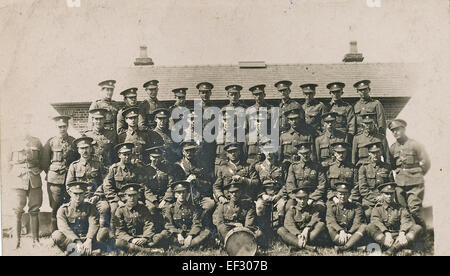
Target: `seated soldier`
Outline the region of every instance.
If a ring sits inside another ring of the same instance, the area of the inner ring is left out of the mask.
[[[167,204],[164,211],[164,217],[166,222],[165,227],[170,235],[169,240],[173,245],[180,246],[183,248],[192,248],[200,245],[207,239],[211,232],[208,229],[204,228],[201,222],[201,216],[202,212],[200,206],[196,206],[189,198],[190,182],[181,180],[174,182],[170,185],[176,199],[176,202],[172,204]]]
[[[278,189],[279,191],[277,194],[276,190],[277,183],[273,180],[268,179],[263,181],[263,190],[258,196],[256,203],[256,224],[262,232],[264,237],[263,245],[267,247],[269,242],[273,237],[273,220],[274,222],[273,213],[274,207],[278,209],[282,208],[283,216],[278,215],[278,221],[280,224],[282,217],[284,223],[284,202],[283,198],[284,194],[282,190]],[[282,204],[282,207],[278,206]]]
[[[359,180],[358,182],[359,192],[362,198],[362,206],[367,220],[370,220],[372,209],[381,198],[382,197],[377,188],[381,184],[394,181],[390,165],[381,160],[382,152],[382,147],[381,143],[371,143],[366,145],[369,156],[367,164],[362,164],[359,168],[358,176]]]
[[[75,181],[67,184],[70,202],[62,205],[57,212],[57,225],[59,230],[54,231],[51,236],[55,244],[68,255],[70,254],[89,255],[96,253],[101,252],[102,243],[108,242],[109,236],[109,231],[105,228],[99,228],[98,214],[94,205],[84,201],[85,196],[88,189],[89,184],[84,182]],[[69,252],[73,248],[75,252]]]
[[[366,225],[362,223],[363,219],[362,207],[358,202],[349,202],[350,192],[350,188],[353,186],[341,181],[340,183],[335,183],[337,192],[336,196],[338,201],[338,203],[331,201],[329,205],[327,205],[327,211],[326,222],[329,234],[335,245],[336,243],[335,249],[339,252],[347,251],[353,249],[364,236]]]
[[[229,231],[236,227],[245,227],[253,231],[257,239],[262,239],[262,232],[255,226],[255,207],[253,201],[244,195],[243,185],[242,182],[234,182],[226,186],[227,191],[230,197],[229,201],[219,204],[213,215],[213,222],[216,226],[222,240],[224,240]]]
[[[146,206],[138,202],[139,196],[140,185],[135,183],[130,183],[121,187],[121,191],[125,196],[125,205],[118,207],[114,215],[113,220],[116,231],[116,245],[117,247],[130,253],[151,253],[164,251],[158,246],[164,246],[163,243],[168,237],[168,232],[164,230],[158,234],[154,224],[153,218]]]
[[[385,253],[388,255],[393,255],[400,250],[406,247],[415,241],[417,237],[422,231],[422,227],[416,224],[408,210],[395,201],[395,194],[396,182],[388,182],[378,186],[379,191],[382,193],[383,197],[382,202],[377,203],[372,210],[370,222],[367,228],[368,234],[379,244],[385,249],[387,249]]]
[[[320,218],[319,212],[314,206],[306,204],[309,199],[310,188],[306,187],[301,188],[297,188],[292,191],[293,195],[296,199],[296,206],[291,206],[288,210],[285,217],[284,226],[279,228],[277,232],[283,241],[289,245],[302,249],[304,248],[315,251],[316,247],[313,246],[324,232],[325,228],[325,223],[322,222]]]

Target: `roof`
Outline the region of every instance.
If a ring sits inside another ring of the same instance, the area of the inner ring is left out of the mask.
[[[159,99],[165,101],[174,99],[172,89],[182,87],[188,87],[187,100],[198,98],[198,92],[195,87],[197,83],[204,81],[212,82],[214,86],[211,100],[226,100],[226,92],[223,88],[230,84],[238,84],[244,87],[242,92],[241,99],[249,99],[253,98],[248,88],[257,84],[266,84],[266,99],[277,99],[281,97],[273,84],[280,80],[291,80],[293,84],[291,98],[304,98],[298,85],[312,82],[318,84],[316,98],[329,98],[329,94],[325,84],[336,81],[345,82],[344,97],[358,97],[353,86],[355,82],[364,79],[371,79],[372,97],[410,97],[413,93],[418,74],[419,65],[408,63],[341,63],[337,64],[269,64],[264,68],[241,68],[237,65],[209,65],[187,66],[140,66],[119,68],[111,77],[117,80],[114,98],[118,100],[123,100],[119,93],[123,90],[132,87],[138,87],[138,100],[144,100],[146,96],[142,84],[151,79],[159,79]],[[75,99],[71,101],[93,101],[97,95],[98,88],[96,82],[86,89],[79,89]]]

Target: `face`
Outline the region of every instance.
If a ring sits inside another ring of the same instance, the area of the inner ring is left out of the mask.
[[[296,129],[301,125],[301,117],[299,116],[295,118],[288,118],[288,121],[291,127],[291,128]]]
[[[186,101],[186,96],[182,95],[183,96],[178,96],[174,97],[176,98],[176,104],[181,106],[184,105],[185,105]]]
[[[137,96],[128,96],[126,97],[125,98],[125,102],[130,106],[135,106],[137,103]]]
[[[406,129],[403,127],[398,127],[396,128],[391,130],[393,135],[396,139],[400,139],[405,137],[406,133],[405,135]]]
[[[260,94],[253,95],[256,102],[257,103],[263,103],[265,98],[265,94],[264,92],[262,93],[258,93]]]
[[[343,152],[338,151],[334,151],[334,156],[337,161],[342,162],[346,159],[347,155],[347,151],[341,151]]]
[[[89,159],[91,157],[91,153],[92,151],[91,147],[87,146],[88,147],[78,147],[78,152],[82,158],[87,159]]]
[[[369,157],[372,162],[377,162],[381,160],[381,151],[377,151],[375,152],[369,152]]]
[[[132,207],[136,206],[138,202],[139,194],[135,193],[137,194],[126,194],[125,199],[126,197],[126,205],[130,207]]]
[[[111,99],[113,95],[114,89],[115,88],[106,87],[102,87],[100,91],[100,94],[101,98],[106,99]]]
[[[233,103],[237,103],[239,101],[241,94],[240,96],[240,92],[229,92],[228,95],[229,101]]]
[[[190,149],[183,149],[183,155],[186,159],[191,160],[195,157],[196,153],[196,149],[192,148]]]
[[[307,205],[308,197],[303,197],[301,198],[296,198],[298,208],[299,207],[303,207]]]
[[[154,99],[156,99],[158,94],[158,90],[160,90],[156,87],[157,88],[146,88],[145,90],[147,93],[149,97],[149,98]]]
[[[60,136],[68,135],[67,134],[68,126],[66,125],[62,125],[58,126],[58,132]]]
[[[357,90],[358,93],[361,99],[365,99],[369,98],[369,96],[370,88],[363,88],[365,89],[361,89]]]
[[[93,119],[92,117],[93,126],[98,129],[103,129],[105,120],[105,118],[98,118],[94,117]]]
[[[138,122],[138,118],[137,116],[134,116],[130,117],[126,117],[126,123],[129,125],[127,126],[136,127]]]
[[[266,160],[270,162],[274,162],[276,159],[276,153],[274,152],[266,152],[265,154]]]
[[[240,150],[238,149],[234,149],[227,151],[227,155],[229,159],[233,162],[235,162],[239,160],[240,156]]]
[[[337,192],[337,197],[340,202],[347,202],[349,198],[349,193],[347,192]]]
[[[364,128],[369,131],[373,131],[375,128],[375,124],[372,122],[366,122],[368,123],[363,123]]]
[[[155,117],[156,126],[160,129],[167,129],[169,126],[169,118],[167,117],[162,117],[164,118],[158,117],[156,119]]]
[[[290,92],[291,92],[290,88],[284,88],[286,89],[279,90],[279,92],[281,95],[282,99],[286,100],[289,99]]]
[[[130,150],[129,152],[125,152],[119,153],[119,157],[121,162],[124,164],[129,164],[131,161],[132,152]]]
[[[315,95],[315,92],[309,92],[307,93],[303,93],[304,95],[306,100],[310,100],[310,101],[314,99]]]
[[[79,206],[84,200],[85,196],[85,193],[83,192],[79,193],[75,193],[71,191],[69,191],[71,198],[71,202],[75,204],[75,206]]]
[[[393,202],[394,200],[394,193],[383,193],[383,197],[385,202],[388,203],[388,204]]]
[[[332,100],[336,101],[341,99],[343,92],[342,90],[338,90],[340,91],[336,91],[330,92],[332,99]]]
[[[324,128],[327,130],[330,130],[334,128],[335,122],[336,121],[324,121],[323,126],[324,124]]]
[[[157,166],[161,164],[163,159],[162,156],[163,155],[150,155],[150,160],[153,165]]]
[[[182,191],[176,191],[174,194],[174,195],[176,199],[179,203],[183,203],[186,202],[186,201],[188,197],[188,191],[186,190]]]
[[[211,94],[212,94],[211,90],[207,90],[203,91],[204,90],[200,91],[199,90],[199,94],[201,98],[201,100],[205,102],[205,101],[209,101],[210,99]]]
[[[299,155],[301,161],[306,162],[308,162],[310,159],[311,158],[310,153],[309,151],[305,153],[306,152],[302,152],[298,151],[298,155]]]
[[[240,198],[242,194],[241,190],[236,190],[238,191],[231,191],[229,192],[230,198],[231,201],[235,201],[239,199]]]

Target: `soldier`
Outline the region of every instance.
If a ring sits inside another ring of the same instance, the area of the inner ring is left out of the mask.
[[[274,227],[273,223],[275,219],[273,216],[274,207],[278,210],[277,215],[278,227],[282,226],[281,220],[284,222],[284,210],[286,199],[285,194],[281,188],[279,183],[271,179],[267,179],[262,182],[263,186],[262,191],[258,194],[256,202],[255,201],[256,218],[255,222],[257,226],[263,234],[264,239],[262,243],[265,248],[267,248],[274,235],[273,229]]]
[[[385,253],[388,255],[392,255],[401,249],[404,248],[416,240],[417,237],[423,230],[421,226],[414,223],[414,221],[407,209],[403,207],[395,201],[395,190],[396,184],[393,182],[388,182],[378,186],[378,189],[383,196],[383,200],[374,207],[372,211],[370,222],[367,228],[368,234],[379,244],[385,249],[387,249]]]
[[[388,143],[386,137],[377,131],[374,120],[375,113],[371,113],[361,112],[363,118],[362,122],[364,127],[364,131],[360,134],[354,137],[353,141],[352,158],[352,163],[356,165],[357,167],[362,164],[367,163],[368,155],[368,149],[364,146],[371,142],[381,142],[383,147],[382,151],[383,161],[390,164],[390,156]]]
[[[341,131],[348,135],[348,140],[352,141],[355,134],[355,115],[353,107],[346,101],[342,100],[343,90],[346,84],[339,82],[328,83],[327,87],[330,91],[332,98],[328,112],[337,112],[336,123],[336,128]]]
[[[427,153],[422,145],[418,142],[406,136],[405,132],[407,124],[404,120],[398,119],[394,119],[388,126],[396,140],[396,142],[390,146],[390,153],[392,157],[392,164],[395,175],[395,181],[397,184],[397,195],[400,204],[405,207],[407,206],[409,210],[418,224],[425,228],[425,221],[420,217],[420,212],[424,195],[424,175],[430,170],[430,160]]]
[[[186,96],[188,88],[177,88],[172,90],[173,94],[174,92],[175,102],[171,107],[170,105],[169,110],[172,114],[172,110],[177,107],[187,107],[186,98]]]
[[[360,97],[360,100],[354,105],[354,109],[356,117],[356,133],[359,134],[363,132],[364,128],[362,125],[362,112],[375,113],[376,115],[376,124],[377,129],[380,134],[386,135],[386,122],[384,109],[380,101],[371,98],[369,94],[371,90],[370,86],[371,80],[362,80],[357,82],[353,85]]]
[[[9,154],[8,167],[11,181],[10,186],[14,190],[15,200],[14,210],[16,217],[16,248],[20,247],[21,240],[22,220],[23,211],[28,199],[28,211],[30,214],[32,236],[34,245],[39,245],[39,221],[38,216],[42,202],[42,183],[40,175],[45,165],[43,162],[43,146],[39,139],[30,135],[29,130],[31,126],[31,114],[26,114],[19,124],[19,128],[20,134]]]
[[[247,106],[243,103],[240,100],[241,95],[241,91],[243,88],[243,87],[239,85],[233,84],[234,85],[229,85],[225,87],[225,89],[227,92],[227,96],[229,100],[229,103],[223,108],[230,107],[235,107],[233,108],[241,107],[245,109]]]
[[[360,198],[358,186],[358,177],[357,172],[354,165],[347,161],[348,150],[350,146],[348,143],[342,142],[336,142],[331,144],[333,155],[334,160],[327,169],[326,172],[327,181],[328,185],[327,190],[327,197],[328,201],[327,204],[333,202],[337,204],[338,203],[337,192],[337,184],[343,182],[347,183],[349,189],[351,189],[351,194],[349,200],[353,202],[359,201]]]
[[[269,141],[269,138],[265,136],[261,129],[263,124],[261,120],[257,120],[256,125],[255,133],[246,135],[247,151],[246,149],[247,162],[252,165],[253,165],[261,161],[263,161],[264,155],[262,151],[262,147]],[[263,118],[262,120],[266,120],[265,118],[270,117],[270,115],[261,115],[261,113],[259,118]],[[257,134],[254,136],[252,135]],[[266,119],[269,120],[271,119]]]
[[[159,89],[158,85],[159,81],[157,80],[150,80],[143,84],[143,87],[147,93],[149,99],[146,99],[142,102],[140,107],[145,118],[145,124],[146,128],[143,130],[150,130],[154,128],[156,124],[154,120],[153,111],[160,108],[166,108],[165,104],[159,101],[157,97]]]
[[[143,131],[147,130],[145,125],[144,112],[139,106],[137,99],[137,88],[130,88],[125,90],[120,93],[124,98],[125,106],[118,111],[117,118],[117,134],[119,135],[122,133],[127,131],[127,123],[124,116],[123,112],[131,107],[135,107],[138,108],[138,128]]]
[[[213,222],[216,226],[222,240],[224,240],[229,232],[236,227],[245,227],[253,232],[258,240],[262,237],[262,233],[255,225],[255,207],[253,201],[245,196],[244,187],[242,182],[237,181],[227,186],[226,185],[227,193],[230,197],[229,201],[224,202],[219,204],[213,215]]]
[[[197,84],[196,87],[198,89],[199,95],[202,101],[202,108],[213,106],[210,100],[211,94],[212,94],[212,90],[214,87],[215,86],[211,83],[207,82],[201,82]]]
[[[163,146],[166,154],[166,160],[170,163],[176,162],[180,157],[179,149],[176,143],[172,141],[171,132],[169,128],[169,123],[170,111],[164,108],[160,108],[153,111],[154,118],[156,123],[156,127],[149,132],[149,141],[152,141],[153,146]]]
[[[102,185],[103,179],[106,174],[105,167],[98,161],[92,158],[92,147],[93,139],[89,137],[83,136],[74,141],[74,144],[78,150],[80,157],[77,161],[72,162],[69,167],[66,178],[66,184],[74,182],[83,182],[88,184],[86,193],[85,194],[85,201],[86,201],[97,207],[100,217],[99,223],[100,227],[105,227],[107,221],[107,217],[109,213],[109,205],[104,201],[100,201],[100,196],[93,194],[99,189],[103,190],[100,186]]]
[[[109,233],[107,229],[99,227],[98,218],[98,214],[93,204],[84,201],[88,184],[83,182],[76,181],[67,184],[71,202],[63,204],[58,210],[57,217],[58,230],[54,231],[51,236],[55,244],[68,255],[70,254],[91,255],[95,251],[101,251],[102,245],[109,240]],[[73,244],[75,247],[75,252],[73,253],[69,250],[74,249]]]
[[[284,223],[284,226],[279,228],[277,232],[283,241],[289,245],[314,251],[316,250],[315,244],[323,234],[325,229],[325,223],[322,222],[320,218],[320,212],[313,206],[307,203],[310,197],[308,187],[297,188],[292,191],[292,193],[297,203],[288,209]]]
[[[303,84],[299,86],[302,90],[305,97],[305,102],[302,106],[305,113],[305,118],[306,124],[312,127],[319,135],[322,131],[321,119],[323,114],[326,112],[326,108],[324,104],[318,100],[313,97],[315,97],[317,84]]]
[[[250,107],[254,107],[257,111],[259,107],[265,107],[269,110],[272,106],[265,101],[266,94],[265,93],[265,89],[266,85],[262,84],[258,85],[256,85],[249,88],[250,93],[251,92],[255,99],[255,104]]]
[[[384,183],[394,181],[391,170],[391,166],[381,160],[382,152],[382,144],[376,142],[365,145],[368,149],[369,157],[367,164],[363,164],[359,167],[358,180],[359,191],[362,198],[362,205],[367,219],[370,219],[371,215],[372,209],[381,198],[381,195],[378,191],[378,186]]]
[[[301,106],[298,102],[290,98],[291,88],[292,82],[287,80],[283,80],[274,84],[275,88],[281,93],[282,98],[279,106],[280,110],[280,120],[279,124],[280,134],[288,130],[291,126],[288,121],[286,117],[285,112],[289,110],[299,110],[300,114],[304,114],[304,111]]]
[[[111,216],[114,215],[119,205],[124,205],[124,197],[120,189],[127,183],[145,183],[145,174],[142,167],[137,166],[131,162],[132,158],[132,148],[135,146],[131,143],[122,143],[115,146],[115,149],[119,157],[120,161],[112,165],[109,169],[108,173],[104,179],[103,184],[103,188],[106,199],[109,203]],[[111,224],[113,233],[114,235],[114,224]]]
[[[337,113],[333,112],[322,114],[323,125],[324,127],[323,134],[319,136],[315,139],[316,157],[320,164],[325,168],[329,166],[333,162],[333,158],[331,144],[335,142],[348,142],[347,135],[343,132],[335,128],[336,119]]]
[[[68,127],[69,116],[58,116],[53,118],[58,129],[58,135],[49,139],[44,146],[43,151],[43,155],[44,169],[46,173],[47,188],[50,206],[52,210],[52,227],[56,226],[56,215],[59,208],[63,202],[66,202],[67,198],[67,193],[65,187],[65,180],[68,167],[74,161],[78,159],[78,155],[74,143],[75,138],[69,135],[67,131]]]
[[[125,142],[134,144],[133,151],[132,163],[135,164],[143,165],[147,163],[147,158],[144,154],[145,149],[151,146],[149,137],[148,132],[139,129],[138,127],[139,109],[136,107],[131,107],[121,111],[125,119],[127,126],[125,131],[119,134],[118,139],[118,143],[125,143]]]
[[[349,200],[350,194],[350,190],[353,185],[349,185],[344,182],[336,183],[337,196],[338,202],[331,202],[327,209],[326,222],[329,234],[335,246],[336,252],[342,252],[350,250],[357,246],[358,243],[364,236],[367,225],[363,223],[363,212],[360,204]]]
[[[168,237],[168,233],[166,230],[158,231],[156,228],[151,214],[144,204],[139,203],[141,185],[137,183],[130,183],[121,187],[121,191],[124,195],[126,202],[123,206],[118,207],[114,215],[114,224],[116,229],[116,246],[130,253],[153,253],[162,251],[160,247],[164,247],[164,243]]]
[[[180,246],[183,248],[193,248],[202,244],[209,237],[211,232],[206,228],[204,228],[201,222],[202,212],[198,205],[193,204],[193,202],[188,200],[190,193],[190,187],[191,183],[189,181],[181,180],[182,181],[177,181],[171,184],[171,189],[174,193],[176,199],[175,203],[169,205],[165,208],[164,215],[166,222],[165,228],[166,228],[170,235],[170,240],[172,244]]]
[[[116,81],[114,80],[106,80],[99,83],[100,89],[100,99],[95,101],[90,105],[89,110],[90,111],[94,109],[106,109],[107,111],[105,115],[105,128],[107,129],[116,131],[116,123],[117,115],[119,108],[119,103],[111,99],[113,95]],[[93,121],[91,114],[88,118],[88,128],[90,129],[92,125]]]
[[[106,109],[102,109],[93,109],[89,111],[90,116],[92,120],[93,125],[92,130],[85,132],[85,135],[92,138],[93,140],[92,144],[94,152],[93,153],[93,157],[98,161],[102,163],[105,168],[109,168],[114,162],[115,164],[116,157],[114,153],[114,147],[117,143],[117,136],[114,130],[105,128],[105,118],[108,111]]]
[[[224,150],[226,151],[228,159],[227,163],[219,166],[216,180],[213,186],[214,199],[219,202],[222,203],[229,201],[229,196],[227,188],[233,182],[239,182],[243,184],[242,191],[246,195],[255,200],[260,190],[260,183],[258,179],[257,174],[253,167],[251,166],[241,158],[242,152],[242,144],[238,143],[230,143],[225,146]]]
[[[317,210],[319,210],[321,215],[325,215],[325,206],[324,199],[326,192],[326,181],[325,174],[322,167],[317,163],[311,160],[311,142],[300,142],[295,145],[297,149],[299,157],[299,160],[292,163],[289,168],[286,183],[286,193],[292,197],[296,188],[303,188],[307,187],[309,190],[309,198],[307,201],[307,205],[314,205]],[[286,204],[287,209],[294,205],[294,199],[292,198]]]

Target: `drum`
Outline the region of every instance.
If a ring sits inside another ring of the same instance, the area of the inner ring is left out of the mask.
[[[257,246],[255,234],[249,229],[244,227],[237,227],[228,232],[225,238],[224,242],[225,248],[229,256],[254,256],[257,250]]]

